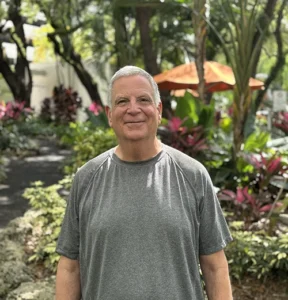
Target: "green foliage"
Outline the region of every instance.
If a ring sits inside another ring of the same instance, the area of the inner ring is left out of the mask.
[[[32,208],[39,212],[38,215],[34,221],[32,235],[30,240],[34,241],[33,255],[29,259],[30,262],[36,262],[40,261],[43,262],[46,268],[54,272],[56,269],[57,263],[59,259],[59,255],[55,252],[57,239],[60,232],[61,226],[65,211],[66,206],[66,202],[64,198],[60,196],[59,191],[65,189],[65,190],[70,189],[73,177],[71,176],[65,178],[57,184],[48,187],[44,187],[42,182],[39,181],[32,184],[32,187],[28,188],[24,191],[23,197],[29,200],[29,202]]]
[[[71,163],[65,167],[65,173],[70,174],[76,172],[78,168],[85,164],[89,160],[111,148],[117,145],[117,141],[114,133],[112,129],[95,128],[89,121],[85,123],[70,123],[70,129],[61,139],[61,143],[68,145],[73,146],[74,154],[73,158]]]
[[[244,144],[244,151],[253,152],[260,152],[264,150],[265,150],[267,143],[270,138],[270,133],[266,132],[255,131],[255,132],[250,135],[246,140]]]
[[[203,104],[200,100],[193,97],[190,93],[186,92],[184,97],[179,97],[176,108],[175,112],[175,116],[180,118],[183,122],[182,126],[185,126],[190,129],[195,126],[200,125],[208,132],[212,127],[214,122],[215,104],[213,100],[209,105]]]
[[[5,166],[3,157],[1,156],[1,152],[0,155],[0,183],[6,179],[7,177],[6,178]]]
[[[264,279],[267,277],[279,276],[284,278],[288,276],[288,234],[283,234],[278,237],[269,237],[263,234],[244,231],[234,231],[233,234],[234,241],[228,245],[225,251],[229,264],[230,272],[231,276],[239,280],[246,275],[252,275],[260,279]]]
[[[18,127],[19,134],[29,137],[41,137],[45,138],[54,136],[55,134],[55,130],[56,130],[53,126],[49,126],[39,118],[35,116],[31,116],[31,117],[25,119],[25,121],[18,124],[17,123]]]
[[[20,134],[18,125],[16,124],[11,124],[8,126],[4,126],[0,124],[0,129],[1,133],[0,140],[0,150],[5,151],[3,150],[12,152],[17,155],[23,155],[24,152],[37,149],[37,144],[31,140],[31,139],[26,136]]]
[[[100,111],[97,115],[95,114],[87,108],[86,107],[85,111],[88,117],[88,121],[89,121],[96,127],[100,127],[109,128],[108,118],[107,117],[104,111]]]
[[[3,122],[0,122],[0,129],[1,133],[0,138],[0,150],[12,152],[14,154],[23,156],[25,153],[29,153],[29,151],[38,151],[38,146],[34,139],[36,137],[41,137],[45,138],[50,137],[54,135],[56,130],[53,126],[49,126],[38,118],[37,118],[32,115],[24,119],[16,120],[11,120]]]

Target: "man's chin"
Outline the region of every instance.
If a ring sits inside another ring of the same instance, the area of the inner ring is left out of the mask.
[[[145,135],[138,133],[139,134],[135,133],[129,133],[131,134],[126,134],[124,138],[125,138],[125,140],[129,141],[133,141],[137,142],[138,141],[145,140]]]

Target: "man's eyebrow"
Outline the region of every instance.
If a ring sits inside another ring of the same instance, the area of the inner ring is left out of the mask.
[[[115,100],[116,101],[120,100],[125,99],[125,100],[129,98],[125,96],[117,96]]]
[[[139,98],[143,98],[143,97],[151,99],[153,98],[147,93],[148,94],[144,93],[146,94],[142,94],[136,97]]]

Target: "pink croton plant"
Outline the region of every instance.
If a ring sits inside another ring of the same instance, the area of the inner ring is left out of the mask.
[[[236,191],[224,189],[219,191],[218,196],[220,200],[233,201],[236,205],[240,206],[244,209],[251,209],[255,219],[258,219],[262,214],[283,206],[283,202],[281,201],[281,197],[277,198],[275,186],[271,186],[271,181],[277,179],[284,185],[287,181],[288,174],[287,165],[283,162],[281,157],[274,156],[267,158],[262,154],[259,156],[251,156],[248,160],[249,163],[254,166],[254,172],[252,173],[246,174],[249,179],[247,184],[247,178],[241,185],[236,188]]]
[[[187,127],[183,125],[186,119],[181,119],[178,117],[172,117],[168,122],[167,127],[170,131],[172,133],[172,137],[171,146],[179,150],[184,152],[189,155],[193,156],[202,151],[209,148],[207,141],[205,137],[204,130],[202,126],[196,126],[191,128],[187,128]]]
[[[11,102],[5,103],[3,100],[0,104],[0,120],[8,120],[6,119],[18,120],[24,112],[24,114],[28,114],[32,112],[32,109],[30,108],[26,108],[25,106],[25,102]]]

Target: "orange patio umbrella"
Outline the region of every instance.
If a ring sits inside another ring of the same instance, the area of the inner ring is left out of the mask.
[[[170,70],[164,72],[153,77],[158,85],[160,90],[187,90],[185,89],[197,90],[199,82],[196,66],[195,62],[190,62],[192,63],[180,65]],[[204,64],[204,74],[206,85],[207,92],[213,92],[230,90],[234,88],[235,83],[235,79],[232,68],[228,66],[212,61],[205,61]],[[262,89],[264,85],[263,82],[253,78],[250,78],[249,85],[253,90]]]

